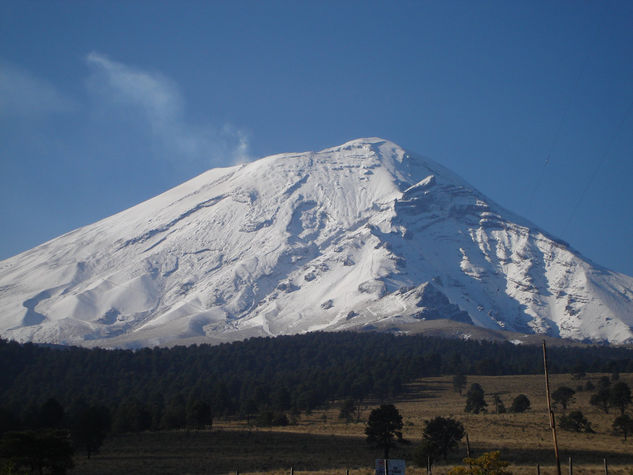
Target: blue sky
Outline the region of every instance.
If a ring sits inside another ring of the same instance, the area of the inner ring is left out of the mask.
[[[596,1],[419,1],[415,2],[333,1],[0,1],[0,259],[4,259],[61,234],[130,207],[212,167],[226,166],[274,153],[318,150],[360,137],[381,136],[444,164],[497,202],[566,241],[594,262],[633,276],[633,2],[626,0]]]

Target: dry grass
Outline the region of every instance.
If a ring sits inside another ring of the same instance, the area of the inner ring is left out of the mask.
[[[242,421],[218,421],[213,431],[148,433],[113,437],[106,442],[100,454],[90,460],[78,457],[74,473],[89,474],[132,473],[145,474],[234,474],[238,468],[243,475],[287,475],[291,466],[295,467],[294,473],[316,475],[345,474],[346,467],[351,475],[371,475],[373,460],[380,456],[380,451],[368,448],[364,441],[364,423],[347,424],[338,420],[338,408],[334,407],[301,418],[297,425],[272,429],[251,429]],[[396,450],[392,456],[407,459],[407,474],[412,475],[426,474],[426,469],[416,468],[411,461],[411,450],[421,437],[424,421],[436,416],[450,416],[462,421],[468,433],[472,451],[476,454],[492,450],[501,450],[503,459],[512,461],[511,471],[517,474],[534,474],[539,462],[542,474],[555,474],[551,432],[547,416],[543,376],[506,376],[498,377],[470,376],[467,383],[479,382],[486,392],[489,410],[493,410],[491,394],[498,393],[508,409],[517,394],[526,394],[531,401],[532,409],[524,414],[485,414],[473,415],[464,413],[465,398],[452,390],[451,377],[425,378],[414,384],[406,397],[396,402],[405,422],[404,435],[413,445]],[[582,410],[595,430],[596,434],[578,434],[558,430],[562,465],[566,472],[568,457],[573,456],[575,474],[603,473],[603,458],[609,459],[609,474],[633,474],[633,440],[624,441],[610,432],[615,413],[606,415],[588,404],[591,392],[578,392],[569,410]],[[580,381],[575,381],[568,375],[551,375],[552,390],[564,385],[574,388],[590,379],[596,383],[600,375],[591,375]],[[463,443],[458,454],[434,467],[433,474],[443,474],[466,455]],[[633,387],[633,374],[621,375],[621,379]],[[376,404],[370,404],[363,411],[363,420]]]

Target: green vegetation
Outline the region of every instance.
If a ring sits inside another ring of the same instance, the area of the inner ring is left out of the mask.
[[[460,373],[459,373],[453,376],[453,389],[461,395],[467,383],[467,378],[464,374]]]
[[[590,423],[581,411],[571,411],[568,415],[564,415],[560,417],[559,425],[562,429],[575,432],[581,432],[592,433],[594,432],[592,428]]]
[[[520,394],[514,398],[511,407],[511,412],[516,413],[521,413],[526,411],[530,409],[530,401],[528,397],[524,394]]]
[[[480,457],[472,458],[465,458],[464,462],[467,466],[455,467],[448,472],[448,475],[512,475],[511,471],[505,470],[511,463],[501,460],[499,451],[483,453]]]
[[[608,414],[610,405],[610,392],[608,388],[600,388],[597,393],[593,394],[590,400],[590,404],[598,407],[603,410],[605,414]]]
[[[601,408],[605,413],[609,413],[609,408],[613,407],[620,410],[620,415],[623,415],[628,407],[633,402],[630,388],[625,382],[619,381],[619,374],[614,385],[611,385],[611,381],[606,377],[599,378],[598,387],[598,391],[590,397],[590,404]]]
[[[632,401],[631,392],[630,388],[626,383],[622,382],[616,382],[612,387],[610,391],[609,397],[609,401],[612,406],[620,410],[620,415],[624,415],[625,411]]]
[[[75,414],[71,421],[70,425],[72,438],[74,445],[84,451],[89,459],[92,454],[97,453],[110,429],[110,415],[107,408],[94,406],[89,407],[85,405],[75,410]]]
[[[414,460],[420,466],[427,466],[427,460],[430,460],[431,465],[441,456],[446,462],[449,452],[457,449],[458,444],[465,435],[465,431],[462,423],[452,418],[439,416],[427,421],[426,420],[422,436],[422,441],[414,451]]]
[[[469,413],[478,414],[486,411],[487,404],[484,397],[485,394],[483,388],[477,383],[473,383],[470,388],[466,395],[466,403],[465,412]]]
[[[493,404],[495,408],[495,413],[497,414],[501,414],[506,413],[506,410],[505,405],[498,394],[493,394]]]
[[[73,467],[73,450],[68,433],[64,431],[47,430],[43,431],[6,432],[0,439],[0,460],[4,461],[3,469],[11,473],[50,473],[58,475],[65,474],[67,470]]]
[[[365,431],[367,442],[374,446],[384,449],[384,459],[388,459],[390,449],[396,446],[397,442],[403,443],[402,431],[403,425],[402,417],[396,407],[391,404],[384,404],[377,408],[372,410],[369,416]]]
[[[344,401],[334,401],[307,414],[289,415],[291,422],[288,426],[259,427],[232,416],[214,418],[212,430],[167,430],[108,435],[98,453],[88,459],[83,450],[75,446],[74,468],[68,473],[86,475],[110,473],[134,473],[140,475],[182,473],[201,473],[234,474],[238,468],[241,475],[287,475],[292,465],[297,475],[343,475],[348,467],[351,475],[372,475],[373,462],[379,453],[365,443],[364,431],[370,412],[381,404],[373,398],[362,405],[359,424],[337,418]],[[513,463],[509,470],[516,475],[533,475],[537,463],[541,464],[541,473],[554,473],[543,375],[501,376],[481,376],[469,375],[469,379],[485,388],[489,406],[495,393],[507,404],[520,393],[530,398],[532,410],[521,413],[463,413],[465,397],[453,391],[451,376],[421,378],[408,386],[406,393],[393,401],[403,418],[402,436],[412,443],[391,449],[390,456],[407,460],[407,475],[426,475],[426,466],[418,468],[413,463],[414,452],[422,441],[425,422],[438,417],[457,419],[468,432],[472,457],[476,458],[486,452],[500,450],[502,459]],[[609,460],[610,473],[630,473],[633,469],[633,461],[631,436],[624,442],[622,433],[614,433],[613,424],[616,414],[605,414],[589,404],[590,392],[577,393],[575,407],[580,409],[591,422],[594,433],[559,431],[559,443],[562,460],[573,455],[575,473],[601,473],[604,456]],[[454,451],[449,451],[446,462],[440,455],[434,462],[433,474],[441,475],[462,462],[466,454],[466,444],[463,438]],[[569,385],[572,380],[569,374],[551,374],[553,387]],[[621,373],[621,380],[633,385],[633,374]],[[588,376],[594,383],[600,375]],[[66,418],[73,412],[69,408]]]
[[[506,447],[513,455],[513,467],[519,459],[529,431],[538,443],[532,450],[541,457],[544,452],[543,420],[542,349],[509,344],[368,333],[318,333],[290,337],[258,338],[231,344],[132,350],[57,348],[0,341],[0,437],[16,434],[34,435],[62,433],[81,464],[76,473],[90,473],[86,459],[106,464],[99,452],[117,450],[121,441],[150,444],[120,458],[144,460],[146,450],[167,450],[165,444],[181,429],[192,440],[204,440],[217,431],[278,431],[302,433],[301,437],[287,435],[288,443],[297,444],[295,460],[306,460],[302,447],[310,446],[312,434],[336,435],[338,445],[349,447],[355,461],[373,457],[362,440],[371,408],[399,401],[416,401],[398,405],[403,425],[398,430],[406,440],[413,440],[417,448],[393,447],[395,456],[411,460],[415,451],[443,458],[422,430],[425,421],[461,414],[459,423],[467,429],[477,453]],[[570,432],[561,431],[563,443],[566,433],[578,438],[589,436],[620,443],[632,433],[627,419],[605,413],[610,409],[629,418],[633,364],[633,350],[607,347],[552,348],[549,353],[554,387],[577,387],[574,406],[583,412],[568,414]],[[13,471],[27,462],[11,459],[5,450],[0,466]],[[499,384],[508,374],[521,374],[509,388]],[[584,370],[582,386],[568,374],[574,369],[576,379],[581,365]],[[168,433],[156,448],[149,441],[160,438],[157,431]],[[459,460],[448,451],[448,463],[455,463],[464,457],[462,444]],[[129,471],[110,466],[99,473]],[[472,383],[467,395],[461,395],[467,381]],[[595,439],[588,446],[577,450],[594,450]],[[240,467],[232,461],[225,472]],[[126,437],[127,432],[138,434],[139,439]],[[130,470],[143,473],[144,464]],[[606,443],[600,452],[614,450]],[[323,462],[316,461],[310,466],[319,468]],[[525,455],[525,460],[536,460],[533,455]],[[533,373],[539,381],[530,383]],[[170,470],[177,471],[175,460]],[[266,458],[265,451],[256,456]]]
[[[125,431],[209,425],[191,418],[203,402],[209,405],[213,417],[254,415],[265,409],[281,412],[291,410],[309,412],[331,400],[374,398],[381,400],[392,399],[402,392],[405,384],[417,378],[447,374],[491,375],[514,374],[539,374],[542,370],[541,349],[535,346],[518,346],[508,343],[451,340],[418,336],[399,336],[375,333],[315,333],[274,338],[257,338],[230,344],[132,350],[114,350],[71,348],[60,349],[0,340],[0,366],[5,370],[0,373],[0,406],[22,422],[35,418],[33,412],[52,397],[64,408],[69,408],[79,400],[91,405],[107,407],[113,416],[113,430]],[[588,372],[633,371],[633,350],[605,347],[552,347],[550,351],[550,373],[569,372],[580,365]],[[458,391],[465,383],[465,378],[459,377],[455,386]],[[625,393],[618,403],[618,410],[627,405]]]
[[[339,413],[339,419],[342,419],[349,423],[353,421],[356,410],[356,405],[354,399],[349,398],[344,401]]]
[[[633,420],[630,416],[625,414],[617,417],[616,418],[613,423],[613,429],[615,433],[623,435],[625,441],[627,440],[627,436],[633,433]]]
[[[575,391],[567,386],[561,386],[554,391],[551,395],[552,401],[555,403],[553,404],[562,406],[564,412],[566,410],[568,405],[574,400],[573,395],[574,397]]]

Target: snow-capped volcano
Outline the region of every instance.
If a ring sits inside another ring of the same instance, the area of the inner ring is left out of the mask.
[[[109,346],[139,346],[193,342],[221,342],[263,335],[291,334],[317,330],[372,329],[416,329],[425,322],[447,319],[463,328],[481,327],[614,343],[633,342],[633,278],[595,266],[566,245],[495,204],[438,163],[413,155],[385,139],[359,139],[318,152],[273,155],[244,165],[211,170],[148,201],[96,223],[74,231],[0,263],[0,335],[22,341]]]

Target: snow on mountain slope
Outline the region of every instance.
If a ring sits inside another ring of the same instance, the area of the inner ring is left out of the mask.
[[[579,340],[633,342],[633,278],[595,266],[530,223],[496,205],[438,163],[412,155],[389,141],[373,138],[356,140],[317,153],[279,154],[231,168],[214,169],[156,197],[106,219],[74,231],[0,263],[0,335],[22,341],[109,346],[137,346],[194,342],[221,342],[262,335],[275,335],[320,330],[410,328],[417,322],[444,319],[490,329],[545,334]]]

